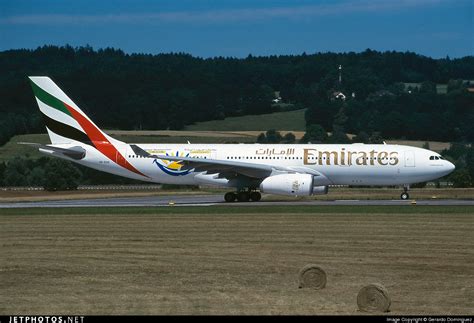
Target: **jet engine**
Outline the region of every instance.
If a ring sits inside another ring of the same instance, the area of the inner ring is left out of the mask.
[[[259,187],[261,192],[271,194],[281,195],[302,196],[309,196],[315,194],[327,194],[328,190],[327,186],[319,186],[313,187],[314,180],[313,179],[313,175],[307,174],[281,174],[268,177],[262,181]]]
[[[328,194],[328,186],[314,186],[313,189],[312,195],[323,195]]]

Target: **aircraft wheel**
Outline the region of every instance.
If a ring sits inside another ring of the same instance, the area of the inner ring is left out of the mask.
[[[410,199],[409,198],[409,194],[407,192],[403,192],[401,195],[401,199],[404,200]]]
[[[257,192],[255,191],[250,193],[250,199],[255,202],[257,202],[261,200],[261,196],[260,192]]]
[[[229,192],[224,195],[224,198],[227,203],[228,202],[233,202],[235,201],[237,197],[235,193],[233,192]]]
[[[237,195],[237,200],[240,202],[248,202],[250,198],[250,194],[247,192],[238,192]]]

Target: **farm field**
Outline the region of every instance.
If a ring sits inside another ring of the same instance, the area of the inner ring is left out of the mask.
[[[337,314],[358,315],[356,296],[361,287],[371,283],[379,283],[385,286],[391,299],[391,315],[407,314],[474,315],[474,242],[471,236],[474,217],[474,207],[424,207],[420,206],[374,207],[329,207],[259,207],[259,214],[247,208],[197,207],[62,209],[0,209],[0,241],[1,247],[0,314],[42,314],[46,313],[81,314]],[[327,285],[323,290],[298,289],[298,271],[307,264],[316,264],[327,272]]]
[[[197,131],[203,131],[201,130],[212,131],[262,131],[262,127],[264,132],[270,129],[274,129],[284,131],[305,131],[306,124],[304,116],[306,109],[301,109],[299,110],[280,112],[276,112],[268,114],[258,115],[250,115],[235,117],[229,117],[222,120],[216,120],[203,122],[199,122],[193,125],[186,126],[184,130]]]

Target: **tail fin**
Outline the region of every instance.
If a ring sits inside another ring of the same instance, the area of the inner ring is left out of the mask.
[[[113,140],[99,129],[75,103],[49,78],[43,76],[35,77],[31,76],[29,78],[40,110],[43,116],[50,139],[52,144],[59,144],[81,142],[85,144],[91,145],[95,142],[109,141]]]
[[[73,144],[78,145],[71,148],[55,147],[39,147],[40,149],[47,150],[62,154],[77,160],[83,159],[86,155],[86,149],[81,143],[92,146],[109,159],[120,166],[136,174],[147,177],[128,162],[124,156],[124,153],[119,151],[115,144],[123,145],[124,143],[110,137],[100,130],[74,102],[48,77],[29,77],[40,110],[43,115],[52,145],[63,144]]]

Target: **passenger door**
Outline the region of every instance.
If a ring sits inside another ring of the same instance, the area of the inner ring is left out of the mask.
[[[405,151],[405,167],[415,167],[415,155],[413,151]]]

